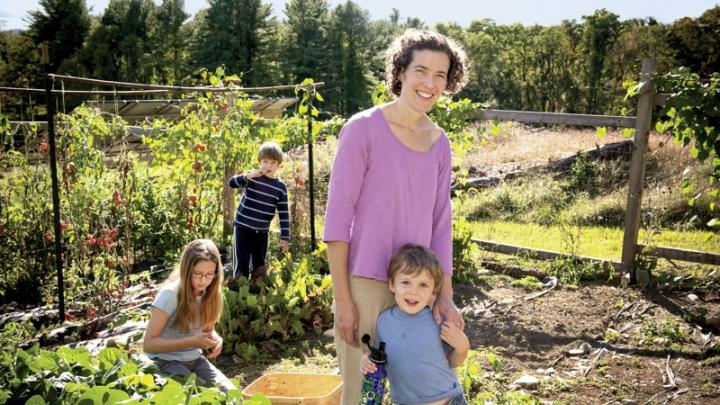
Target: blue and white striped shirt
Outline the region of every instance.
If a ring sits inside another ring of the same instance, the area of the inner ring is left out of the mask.
[[[289,240],[290,236],[289,227],[288,194],[286,185],[280,179],[272,179],[263,175],[248,180],[244,175],[235,175],[227,182],[230,188],[240,188],[245,187],[245,192],[236,211],[234,224],[255,230],[267,232],[277,209],[279,217],[281,232],[281,239]]]

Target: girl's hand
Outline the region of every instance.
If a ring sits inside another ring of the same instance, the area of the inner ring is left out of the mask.
[[[264,174],[262,170],[256,169],[254,169],[245,174],[245,178],[248,179],[252,179],[260,176]]]
[[[214,336],[217,342],[217,344],[207,356],[210,359],[218,357],[221,354],[223,345],[223,340],[214,330],[213,332]]]
[[[463,353],[469,350],[470,343],[467,337],[459,327],[458,325],[453,322],[444,321],[442,324],[440,333],[441,339],[451,346],[457,351]]]
[[[373,373],[377,370],[377,366],[371,361],[369,357],[371,355],[368,353],[364,353],[361,358],[360,363],[360,369],[361,373],[366,374]]]
[[[213,349],[218,343],[217,338],[220,338],[214,332],[202,332],[195,335],[196,344],[194,345],[204,351]]]
[[[289,242],[286,240],[280,240],[280,242],[279,244],[281,249],[283,253],[288,253],[289,249]]]

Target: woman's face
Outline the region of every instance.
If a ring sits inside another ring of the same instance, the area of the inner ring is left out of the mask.
[[[400,73],[399,78],[402,83],[401,91],[399,99],[414,109],[423,113],[427,113],[446,89],[447,83],[447,79],[450,63],[448,56],[443,52],[428,50],[417,50],[413,52],[413,57],[411,62],[404,71]]]

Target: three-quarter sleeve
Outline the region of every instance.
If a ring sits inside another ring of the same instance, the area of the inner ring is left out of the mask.
[[[452,265],[452,213],[450,193],[452,160],[449,141],[446,137],[442,142],[448,143],[443,147],[438,174],[436,201],[433,213],[433,226],[431,244],[430,248],[434,251],[445,273],[452,274],[453,270]]]
[[[323,241],[338,241],[351,242],[351,230],[355,214],[355,205],[359,197],[368,165],[369,149],[369,137],[364,120],[354,120],[347,123],[340,132],[338,148],[333,162],[328,192],[328,198],[325,219]]]

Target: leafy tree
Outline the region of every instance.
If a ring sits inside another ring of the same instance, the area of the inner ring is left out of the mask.
[[[152,45],[150,40],[155,29],[154,23],[155,19],[156,7],[152,0],[111,0],[101,18],[100,24],[91,34],[83,51],[80,60],[90,74],[104,79],[143,82],[152,82],[155,63],[152,58],[150,49]]]
[[[43,83],[39,47],[28,37],[19,33],[7,31],[0,31],[0,78],[2,78],[2,85],[16,87],[42,87]],[[12,119],[23,120],[28,119],[34,112],[31,104],[42,103],[42,96],[22,95],[18,93],[0,93],[0,113],[6,115]]]
[[[30,12],[30,24],[27,34],[37,43],[48,42],[50,59],[49,66],[51,72],[56,72],[63,60],[73,55],[82,45],[90,29],[91,20],[85,0],[40,0],[41,9]]]
[[[30,38],[22,34],[9,31],[0,31],[0,75],[3,85],[18,87],[32,87],[41,83],[42,79],[40,68],[40,49]]]
[[[658,23],[651,18],[646,19],[634,19],[623,22],[617,40],[608,55],[609,60],[608,75],[612,82],[610,105],[607,111],[612,114],[622,113],[624,108],[627,112],[631,107],[624,98],[621,90],[625,81],[636,81],[642,66],[642,59],[647,57],[652,58],[656,61],[656,72],[666,72],[676,63],[672,51],[665,40],[667,32],[667,26]]]
[[[328,49],[327,45],[328,9],[328,4],[326,0],[292,0],[285,5],[286,22],[281,29],[280,62],[281,69],[289,82],[299,83],[306,78],[313,78],[318,81],[328,73],[329,66],[326,56]]]
[[[530,62],[534,67],[529,85],[529,92],[534,96],[524,104],[534,110],[543,111],[561,111],[563,107],[563,97],[576,86],[572,76],[571,70],[574,63],[568,51],[570,45],[569,40],[561,27],[554,27],[538,27],[532,35],[532,53]]]
[[[602,113],[604,99],[607,98],[607,89],[604,82],[608,61],[608,54],[617,37],[620,27],[619,16],[604,9],[600,9],[588,16],[583,16],[585,23],[583,30],[581,46],[584,63],[582,74],[586,91],[585,97],[587,113]]]
[[[712,72],[720,72],[720,5],[706,11],[697,19],[686,17],[675,21],[669,28],[667,39],[669,45],[673,50],[680,65],[685,66],[702,76],[709,76]]]
[[[333,74],[329,76],[331,84],[326,93],[330,96],[329,100],[334,102],[334,110],[341,115],[350,115],[369,105],[370,99],[370,82],[368,78],[368,73],[370,57],[367,52],[369,43],[369,21],[368,12],[362,9],[355,3],[349,0],[334,9],[331,17],[330,52],[327,56],[336,64]]]
[[[163,0],[156,13],[156,30],[153,37],[154,47],[153,51],[159,83],[178,84],[188,70],[187,48],[188,44],[187,28],[182,25],[189,16],[184,10],[184,0]]]
[[[400,16],[398,9],[393,8],[391,13],[387,20],[383,19],[369,22],[369,27],[368,32],[372,33],[369,38],[368,53],[370,59],[369,64],[369,68],[372,80],[380,83],[384,82],[385,60],[385,51],[393,39],[405,29],[399,22]]]
[[[197,43],[197,47],[194,51],[196,64],[212,71],[223,64],[229,72],[242,75],[242,85],[267,84],[267,76],[270,69],[265,61],[265,67],[260,57],[269,46],[274,37],[276,21],[271,16],[271,7],[258,0],[209,0],[210,7],[200,23],[199,36]]]
[[[43,80],[41,70],[40,51],[35,43],[28,36],[8,31],[0,31],[0,77],[4,86],[21,87],[42,87]],[[29,119],[34,112],[32,104],[42,103],[42,97],[22,95],[15,93],[0,93],[0,113],[7,115],[12,119]]]

